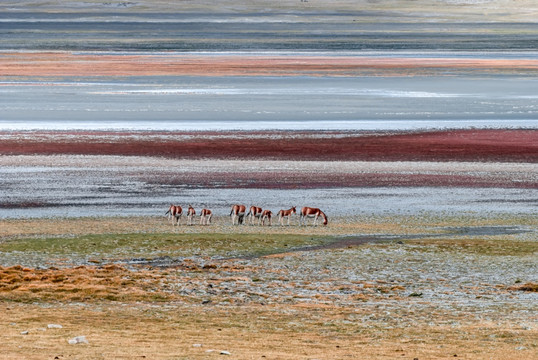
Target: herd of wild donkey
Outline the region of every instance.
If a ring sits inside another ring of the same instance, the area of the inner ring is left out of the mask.
[[[250,224],[266,225],[271,226],[273,214],[270,210],[263,210],[261,207],[251,206],[247,214],[245,205],[233,205],[230,214],[233,225],[245,224],[245,217],[249,220]],[[299,224],[306,225],[307,218],[314,218],[313,225],[316,225],[319,217],[323,218],[323,225],[327,225],[328,219],[325,213],[318,208],[303,207],[300,212]],[[171,205],[165,214],[174,225],[180,225],[180,221],[183,214],[183,210],[181,206],[177,205]],[[290,219],[293,214],[297,214],[295,206],[287,210],[280,210],[277,215],[280,225],[284,225],[284,219],[287,218],[287,225],[290,225]],[[200,225],[211,225],[212,214],[211,210],[205,208],[200,211]],[[187,225],[194,225],[196,213],[195,209],[189,204],[187,211]]]

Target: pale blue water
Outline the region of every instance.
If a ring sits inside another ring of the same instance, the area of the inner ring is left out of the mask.
[[[445,69],[438,76],[420,77],[357,77],[339,78],[317,77],[133,77],[54,78],[50,77],[14,78],[0,74],[0,130],[23,129],[134,129],[138,130],[261,129],[403,129],[461,127],[513,127],[536,128],[538,117],[538,75],[532,71],[521,72],[505,70],[501,76],[467,69],[462,77],[460,69]],[[40,3],[30,2],[0,4],[0,52],[23,51],[48,51],[91,52],[95,54],[154,54],[240,55],[406,57],[466,59],[538,59],[538,23],[522,21],[517,15],[509,16],[511,8],[506,9],[505,21],[491,21],[485,13],[483,22],[476,16],[456,18],[453,13],[410,13],[405,9],[389,6],[377,11],[358,3],[343,10],[320,4],[299,4],[283,8],[271,3],[250,7],[227,5],[216,7],[177,3],[145,5],[134,2],[115,3],[53,2]]]
[[[0,130],[25,129],[123,129],[143,130],[322,129],[344,130],[497,127],[538,128],[538,75],[530,70],[522,73],[505,70],[502,75],[466,69],[463,76],[458,68],[439,70],[438,76],[418,77],[179,77],[46,77],[14,78],[0,74]],[[233,7],[215,8],[206,13],[194,4],[145,7],[135,3],[104,3],[91,6],[83,3],[61,2],[37,5],[23,1],[19,6],[0,4],[0,53],[14,51],[63,51],[98,54],[150,54],[162,56],[185,53],[209,56],[227,55],[302,56],[420,57],[462,59],[538,59],[538,27],[537,23],[488,21],[470,22],[439,18],[435,13],[428,17],[388,6],[385,11],[371,11],[361,5],[342,11],[301,4],[287,10],[275,10],[272,4],[262,5],[259,12]]]
[[[350,130],[454,128],[538,128],[538,77],[500,76],[460,77],[439,76],[421,77],[353,77],[347,78],[319,77],[161,77],[34,79],[3,80],[0,84],[0,130],[57,129],[200,130],[253,130],[272,129],[305,130],[327,129],[334,130]]]

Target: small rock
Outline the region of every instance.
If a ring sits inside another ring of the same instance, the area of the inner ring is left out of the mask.
[[[231,355],[231,353],[227,351],[220,351],[220,355]]]
[[[19,334],[24,335],[28,335],[29,333],[29,331],[23,331]]]
[[[202,344],[195,344],[191,345],[194,347],[202,347]]]
[[[89,343],[85,336],[78,336],[74,338],[68,340],[68,343],[72,345],[79,344],[89,344]]]
[[[62,329],[63,327],[62,325],[56,324],[48,324],[48,329]]]

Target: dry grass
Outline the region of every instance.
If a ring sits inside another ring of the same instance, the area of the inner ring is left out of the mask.
[[[518,285],[514,286],[508,288],[511,290],[519,291],[534,292],[538,292],[538,284],[536,283],[531,282],[520,285]]]
[[[233,227],[223,222],[211,227],[198,226],[174,228],[161,218],[3,220],[1,246],[29,245],[32,249],[17,248],[17,252],[34,258],[40,245],[46,250],[45,258],[62,253],[79,239],[92,238],[100,249],[96,266],[53,266],[26,268],[22,266],[0,267],[0,339],[3,359],[185,359],[206,359],[226,357],[221,351],[229,352],[232,359],[444,359],[448,358],[479,359],[534,359],[538,354],[536,317],[529,313],[536,290],[532,261],[536,248],[534,234],[427,238],[321,251],[287,252],[279,239],[291,240],[336,234],[380,233],[397,234],[443,233],[445,227],[470,226],[522,225],[535,230],[535,220],[529,217],[499,219],[374,217],[352,221],[339,218],[328,227]],[[171,250],[170,244],[162,239],[210,239],[206,241],[180,242],[192,255],[169,267],[124,266],[108,263],[108,256],[121,244],[117,238],[151,239],[147,246]],[[193,255],[218,243],[219,239],[228,239],[218,246],[282,246],[282,252],[253,259],[226,259]],[[497,267],[503,272],[489,283],[479,275]],[[90,344],[69,345],[67,340],[82,334]],[[62,324],[62,329],[48,329],[47,324]],[[260,243],[258,236],[274,240]],[[244,245],[232,239],[245,239]]]
[[[515,236],[506,235],[500,236],[484,237],[486,236],[476,237],[450,238],[427,238],[407,241],[406,243],[410,245],[421,245],[420,251],[441,251],[459,253],[476,254],[494,256],[536,256],[538,253],[538,242],[532,239],[525,241],[522,240],[514,241]]]
[[[164,217],[108,217],[21,219],[0,219],[0,239],[37,237],[66,236],[77,236],[91,234],[147,233],[175,233],[187,234],[191,233],[264,234],[323,235],[378,234],[420,234],[426,232],[441,232],[437,228],[463,225],[467,226],[526,225],[537,226],[538,222],[535,216],[493,217],[445,216],[433,217],[423,213],[419,216],[365,216],[349,218],[339,217],[331,217],[328,226],[297,226],[298,219],[293,220],[293,226],[280,226],[276,224],[264,227],[256,226],[231,226],[229,217],[218,217],[213,220],[213,226],[172,226]]]
[[[354,359],[358,358],[381,359],[441,359],[452,358],[475,359],[509,359],[516,354],[519,359],[534,359],[536,354],[535,341],[537,331],[527,331],[513,327],[508,324],[482,323],[458,326],[421,326],[405,329],[372,328],[367,324],[346,320],[364,312],[360,305],[352,309],[335,309],[317,306],[281,306],[267,307],[256,305],[223,308],[177,304],[159,308],[144,304],[126,307],[121,305],[90,306],[84,305],[42,307],[38,305],[0,304],[0,310],[5,316],[0,321],[0,325],[4,330],[0,335],[3,351],[3,359],[91,359],[202,359],[221,358],[220,351],[229,351],[232,359]],[[88,337],[89,345],[69,345],[66,340],[81,335]],[[49,323],[62,324],[62,329],[45,329]],[[29,335],[21,335],[21,331],[28,331]]]
[[[1,225],[0,232],[0,238],[18,237],[47,236],[68,236],[90,234],[97,234],[154,231],[163,230],[172,230],[163,218],[143,218],[139,217],[119,218],[75,218],[39,219],[6,219],[0,220]]]
[[[178,297],[163,292],[158,281],[165,276],[154,271],[142,271],[132,272],[120,266],[112,265],[106,265],[102,267],[79,266],[74,268],[60,269],[56,268],[44,269],[33,269],[16,266],[4,268],[0,267],[0,299],[21,302],[44,301],[60,301],[64,302],[108,300],[113,301],[161,301],[178,299]]]

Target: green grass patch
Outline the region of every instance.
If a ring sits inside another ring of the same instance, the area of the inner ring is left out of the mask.
[[[150,258],[163,256],[178,257],[203,256],[240,257],[254,257],[289,251],[295,248],[318,245],[331,241],[325,236],[278,234],[178,234],[160,233],[146,234],[135,233],[131,234],[107,234],[85,235],[67,238],[62,237],[14,239],[0,243],[0,252],[21,254],[28,253],[45,255],[50,258],[85,258],[93,261],[141,257]]]
[[[423,245],[416,250],[430,251],[434,250],[448,252],[469,253],[488,256],[531,256],[538,253],[538,241],[530,241],[499,239],[467,238],[446,238],[440,239],[433,238],[429,239],[425,239],[409,240],[404,243],[414,245]]]

